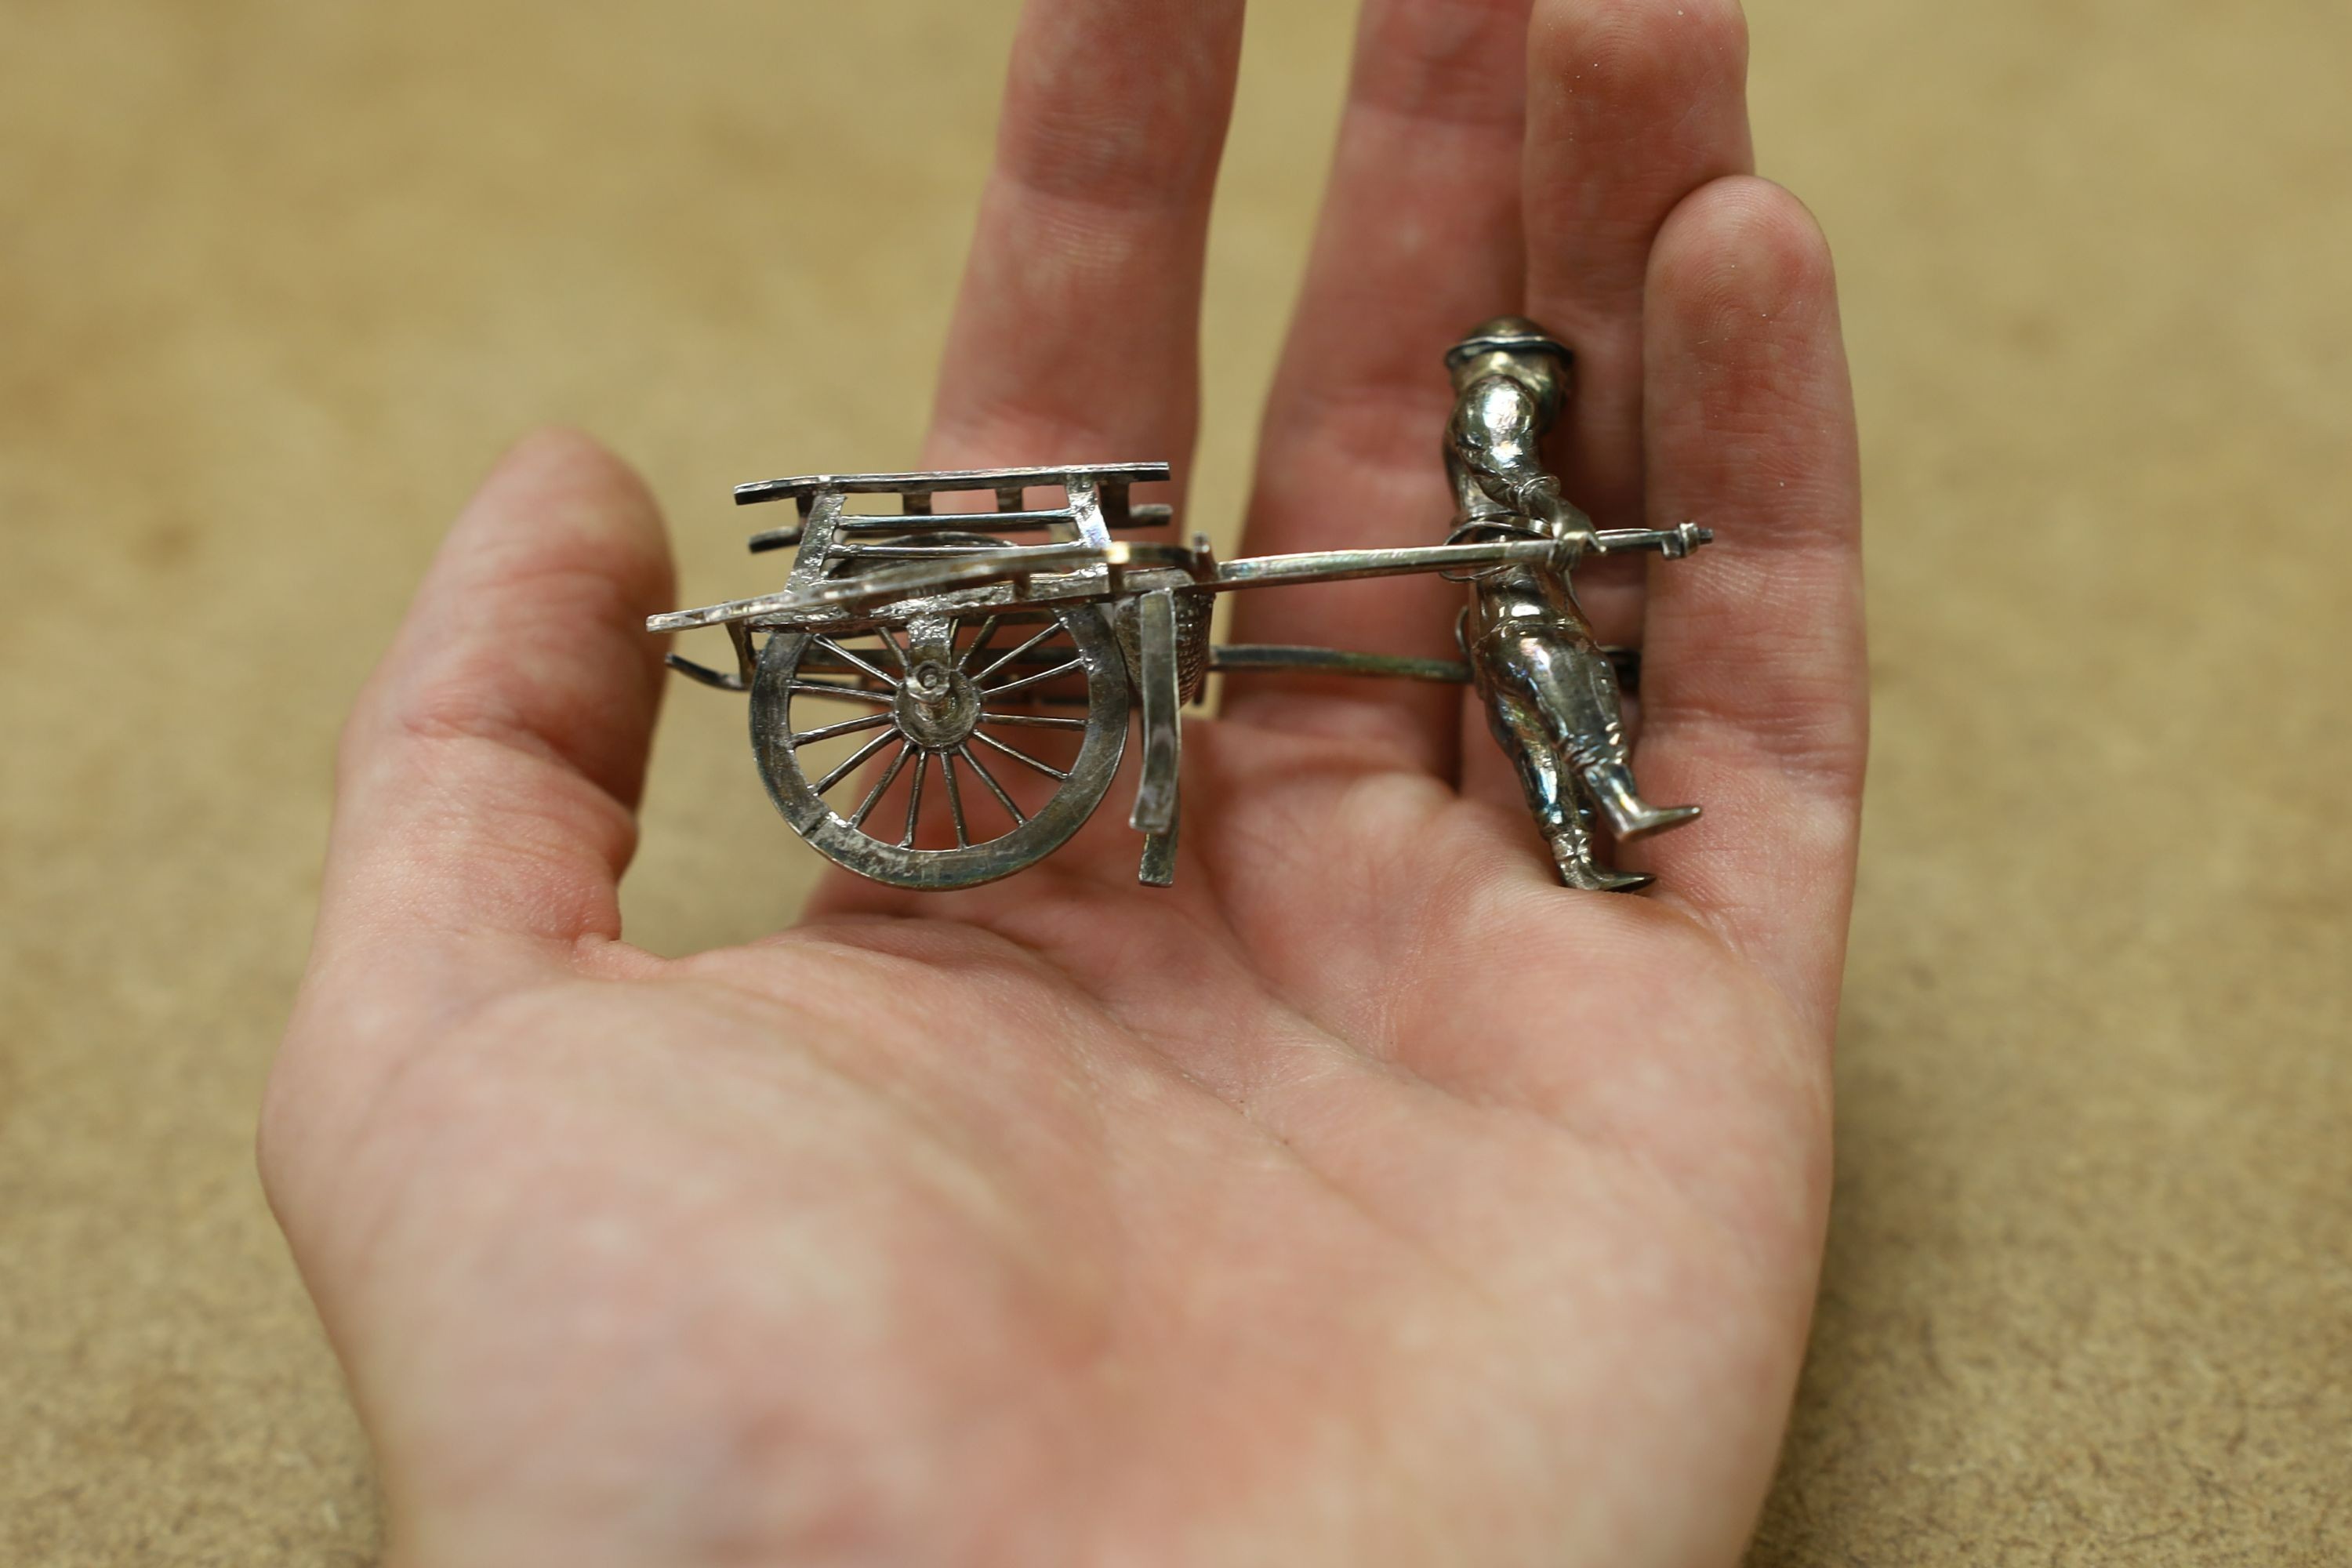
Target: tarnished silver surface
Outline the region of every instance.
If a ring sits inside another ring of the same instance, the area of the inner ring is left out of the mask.
[[[878,532],[902,533],[932,529],[951,529],[969,523],[975,513],[933,513],[926,511],[881,516],[852,515],[843,518],[843,533]],[[982,513],[992,534],[1043,533],[1070,520],[1066,509]],[[797,521],[780,527],[761,531],[749,536],[748,546],[755,553],[794,546],[802,541],[803,524]],[[1165,505],[1133,505],[1125,520],[1108,524],[1114,529],[1142,529],[1164,526],[1172,521],[1172,508]]]
[[[1457,507],[1454,540],[1489,538],[1551,542],[1559,554],[1470,573],[1470,602],[1459,636],[1495,736],[1516,766],[1528,803],[1564,883],[1574,888],[1619,891],[1646,885],[1650,877],[1612,869],[1596,851],[1595,819],[1620,841],[1678,826],[1699,816],[1698,805],[1654,806],[1640,796],[1631,770],[1615,674],[1576,602],[1570,574],[1584,554],[1653,548],[1672,558],[1685,555],[1713,536],[1692,523],[1664,531],[1601,531],[1561,493],[1558,479],[1541,464],[1540,441],[1567,406],[1573,356],[1530,321],[1503,317],[1473,330],[1446,355],[1456,392],[1445,457]]]
[[[1187,592],[1172,593],[1179,702],[1186,705],[1200,699],[1212,668],[1213,652],[1209,644],[1214,601],[1209,595]],[[1139,613],[1144,595],[1120,600],[1110,613],[1113,626],[1128,661],[1131,679],[1140,682],[1141,651]],[[1170,588],[1181,587],[1181,580],[1171,580]]]
[[[1017,496],[1022,488],[1066,487],[1075,480],[1121,492],[1133,484],[1168,481],[1173,470],[1165,461],[1112,464],[833,475],[820,474],[759,481],[737,486],[732,494],[740,506],[791,498],[806,506],[812,498],[823,495],[887,494],[908,498],[929,498],[943,492],[988,490],[1003,496],[1009,490]],[[1008,512],[1019,510],[1018,500],[997,510]]]
[[[1444,683],[1467,684],[1473,678],[1468,665],[1462,661],[1388,656],[1304,646],[1227,644],[1208,649],[1209,668],[1219,673],[1299,672],[1402,679]]]
[[[794,830],[834,862],[870,879],[906,888],[941,889],[978,885],[1022,869],[1066,842],[1089,816],[1108,789],[1126,743],[1130,702],[1123,657],[1094,605],[1075,605],[1056,612],[1013,647],[999,649],[994,627],[940,616],[873,628],[871,650],[819,632],[778,632],[768,637],[751,687],[751,739],[772,798]],[[1038,713],[1029,693],[1050,681],[1083,681],[1085,718]],[[1076,757],[1065,767],[1042,756],[1027,731],[1066,729],[1080,736]],[[1055,781],[1045,804],[1024,810],[1001,779],[1025,772]],[[855,668],[858,680],[821,679],[803,673],[811,651],[828,652]],[[855,738],[855,749],[819,766],[808,759],[824,742]],[[908,779],[904,805],[887,814],[878,808],[903,772]],[[1023,662],[1020,653],[1043,653],[1052,663]],[[835,704],[869,710],[835,717]]]
[[[1181,812],[1181,711],[1209,674],[1286,670],[1477,683],[1568,881],[1591,888],[1632,883],[1601,868],[1592,850],[1595,815],[1621,837],[1674,824],[1696,808],[1656,812],[1640,800],[1626,772],[1612,665],[1631,672],[1634,655],[1593,647],[1567,582],[1584,555],[1651,549],[1676,557],[1708,541],[1705,529],[1593,531],[1534,462],[1533,441],[1565,400],[1565,362],[1546,380],[1553,347],[1524,323],[1505,322],[1455,350],[1464,389],[1448,445],[1463,515],[1444,544],[1305,552],[1218,562],[1203,536],[1187,545],[1113,536],[1171,521],[1168,507],[1131,503],[1131,486],[1171,478],[1161,463],[801,477],[738,487],[738,503],[793,500],[797,521],[751,536],[753,552],[792,547],[794,561],[782,590],[648,618],[656,634],[723,626],[735,656],[732,673],[671,654],[671,667],[706,685],[750,693],[752,745],[772,797],[793,828],[835,862],[876,880],[917,889],[968,887],[1020,870],[1069,839],[1108,791],[1132,721],[1141,729],[1142,767],[1129,823],[1145,837],[1139,879],[1163,887],[1174,877]],[[1208,646],[1213,596],[1230,590],[1435,572],[1473,584],[1460,662],[1307,647]],[[936,496],[983,492],[995,510],[935,510]],[[850,511],[851,497],[894,497],[896,511]],[[1064,504],[1034,508],[1030,492],[1055,488]],[[1045,533],[1041,543],[1011,543],[1006,534]]]
[[[1381,655],[1303,646],[1226,644],[1206,649],[1209,669],[1221,675],[1284,671],[1412,679],[1441,683],[1469,684],[1475,679],[1470,665],[1465,661]],[[1618,646],[1604,646],[1601,651],[1608,659],[1622,690],[1631,695],[1639,689],[1640,650]]]
[[[1136,671],[1139,721],[1144,741],[1141,778],[1130,820],[1131,827],[1149,835],[1172,832],[1176,820],[1181,735],[1179,714],[1181,700],[1175,590],[1164,588],[1147,593],[1134,605],[1138,650]]]
[[[937,558],[896,559],[885,568],[787,587],[783,592],[652,617],[648,629],[668,631],[774,616],[823,618],[827,613],[863,606],[910,603],[970,589],[1009,588],[989,602],[1061,603],[1147,590],[1132,574],[1171,570],[1185,574],[1189,590],[1211,594],[1279,584],[1302,584],[1429,572],[1456,572],[1520,564],[1562,566],[1596,543],[1574,545],[1536,537],[1423,546],[1307,552],[1216,562],[1196,548],[1149,542],[1063,542],[938,552]],[[1641,542],[1671,536],[1641,533]],[[835,559],[856,559],[835,548]]]

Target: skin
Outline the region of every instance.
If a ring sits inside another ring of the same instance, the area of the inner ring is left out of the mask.
[[[1602,637],[1646,645],[1639,773],[1659,799],[1704,801],[1703,821],[1624,853],[1662,884],[1633,898],[1559,889],[1505,763],[1460,691],[1395,683],[1261,679],[1186,731],[1184,852],[1173,891],[1139,889],[1123,809],[1108,809],[1046,865],[981,890],[924,898],[835,879],[799,926],[740,947],[666,961],[624,942],[615,902],[662,678],[641,617],[672,603],[664,532],[642,486],[584,437],[542,433],[509,455],[460,519],[347,726],[315,952],[262,1117],[262,1173],[376,1447],[394,1564],[861,1563],[1698,1564],[1734,1563],[1766,1489],[1806,1334],[1827,1203],[1830,1062],[1865,744],[1854,436],[1826,247],[1799,203],[1748,174],[1741,18],[1720,0],[1370,0],[1319,237],[1266,418],[1252,551],[1435,541],[1444,531],[1443,347],[1476,320],[1522,310],[1578,346],[1580,384],[1552,459],[1601,527],[1706,521],[1720,542],[1688,562],[1580,581]],[[1183,457],[1192,447],[1201,250],[1241,24],[1233,0],[1032,0],[939,398],[932,465]],[[1236,637],[1443,653],[1462,590],[1430,579],[1241,595]]]

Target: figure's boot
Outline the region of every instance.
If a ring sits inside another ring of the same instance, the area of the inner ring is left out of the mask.
[[[1639,798],[1631,772],[1622,762],[1595,763],[1581,770],[1580,776],[1597,807],[1608,822],[1613,837],[1621,842],[1675,827],[1699,817],[1702,809],[1696,805],[1654,808]]]
[[[1650,885],[1655,879],[1648,874],[1620,871],[1596,862],[1591,831],[1580,813],[1571,812],[1565,824],[1547,829],[1546,837],[1562,882],[1568,888],[1594,891],[1631,891]]]

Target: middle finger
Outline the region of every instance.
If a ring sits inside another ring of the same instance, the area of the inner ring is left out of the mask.
[[[1738,0],[1542,0],[1530,25],[1528,121],[1524,195],[1529,313],[1576,352],[1575,387],[1564,429],[1556,442],[1566,493],[1604,527],[1640,526],[1643,514],[1643,293],[1652,245],[1668,216],[1686,195],[1719,176],[1751,172],[1753,163],[1745,97],[1747,33]]]
[[[1517,308],[1522,285],[1519,200],[1527,0],[1366,0],[1342,129],[1305,285],[1267,406],[1244,545],[1254,552],[1440,543],[1451,522],[1440,444],[1451,399],[1442,353],[1468,324]],[[1241,597],[1233,616],[1236,639],[1329,644],[1356,650],[1450,658],[1461,588],[1434,577],[1406,576]],[[1223,710],[1228,717],[1294,730],[1337,727],[1393,740],[1415,765],[1449,771],[1460,710],[1459,689],[1403,681],[1255,675],[1231,688]]]
[[[1721,174],[1747,172],[1752,161],[1745,98],[1747,36],[1738,0],[1538,0],[1528,35],[1528,101],[1524,185],[1528,313],[1576,352],[1570,405],[1550,445],[1565,494],[1604,527],[1641,526],[1643,514],[1643,290],[1654,239],[1683,197]],[[1577,595],[1603,642],[1633,643],[1641,639],[1643,559],[1591,561],[1577,573]],[[1461,781],[1466,793],[1500,802],[1517,800],[1519,786],[1499,752],[1473,740],[1465,752]],[[1464,729],[1483,731],[1486,721],[1474,702]]]
[[[1165,459],[1174,466],[1180,497],[1196,427],[1199,301],[1211,200],[1231,109],[1243,23],[1243,0],[1030,0],[1024,11],[1006,85],[995,168],[984,194],[940,381],[926,464],[950,468]]]

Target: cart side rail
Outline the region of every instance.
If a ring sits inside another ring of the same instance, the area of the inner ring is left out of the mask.
[[[798,545],[821,499],[830,498],[835,512],[835,531],[908,531],[989,529],[1007,532],[1051,531],[1066,527],[1087,543],[1107,544],[1113,531],[1162,526],[1173,517],[1167,506],[1134,507],[1129,496],[1133,485],[1170,480],[1173,471],[1165,461],[848,475],[814,474],[739,485],[733,493],[739,506],[790,498],[796,501],[801,521],[751,534],[748,544],[754,553]],[[992,491],[998,507],[993,512],[934,514],[936,494]],[[843,504],[850,495],[896,495],[901,503],[898,514],[849,513]],[[1039,510],[1024,507],[1025,489],[1057,486],[1065,492],[1064,507]]]
[[[907,533],[968,531],[989,535],[1034,533],[1076,524],[1073,512],[1066,509],[945,513],[844,513],[835,525],[840,534]],[[1165,503],[1131,505],[1125,519],[1106,517],[1106,526],[1114,531],[1148,529],[1164,526],[1172,521],[1173,509]],[[796,521],[749,535],[747,545],[753,554],[796,546],[803,533],[803,523]]]
[[[1066,485],[1073,479],[1089,479],[1105,488],[1169,480],[1172,476],[1171,465],[1160,461],[1047,467],[988,468],[922,472],[806,475],[748,483],[735,487],[733,494],[739,506],[829,492],[846,494],[890,494],[921,496],[951,491],[998,490],[1033,486]]]

